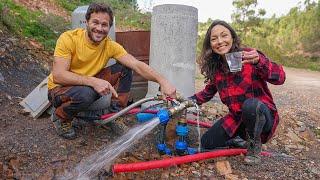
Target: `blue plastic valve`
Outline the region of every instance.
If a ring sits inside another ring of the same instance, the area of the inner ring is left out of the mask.
[[[168,122],[170,118],[170,114],[168,110],[164,109],[162,109],[158,111],[157,115],[160,121],[160,124],[167,124],[167,122]]]
[[[189,131],[188,128],[188,126],[184,125],[177,125],[176,128],[176,132],[178,136],[187,136]]]

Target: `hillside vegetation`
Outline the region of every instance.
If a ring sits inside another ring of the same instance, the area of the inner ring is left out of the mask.
[[[320,31],[318,30],[320,26],[320,1],[311,3],[310,1],[305,1],[304,8],[298,7],[292,8],[288,14],[279,18],[274,17],[267,19],[261,17],[265,14],[265,12],[261,14],[255,13],[253,9],[255,0],[251,0],[252,4],[248,4],[242,3],[246,0],[235,0],[234,4],[238,10],[243,12],[246,7],[247,14],[233,14],[233,21],[232,26],[236,29],[240,36],[243,44],[250,47],[254,47],[264,52],[269,57],[275,61],[287,66],[302,68],[320,71]],[[209,19],[206,23],[199,23],[199,33],[200,37],[198,43],[198,47],[197,51],[199,52],[207,29],[213,20]]]
[[[46,50],[52,51],[55,45],[56,40],[61,33],[71,27],[70,17],[73,10],[77,7],[83,5],[87,5],[94,0],[56,0],[50,1],[61,8],[62,10],[67,11],[68,17],[64,17],[64,14],[54,14],[42,11],[41,9],[27,7],[21,2],[28,2],[28,0],[20,0],[18,4],[12,0],[0,0],[0,29],[8,31],[17,35],[32,39],[34,39],[42,44]],[[101,0],[96,2],[104,2],[111,5],[115,12],[117,29],[150,30],[150,14],[144,14],[139,11],[134,0]]]

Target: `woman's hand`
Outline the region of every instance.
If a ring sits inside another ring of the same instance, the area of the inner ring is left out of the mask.
[[[250,63],[251,64],[258,64],[259,62],[259,55],[256,49],[254,49],[250,51],[243,51],[242,53],[242,57],[243,59],[242,64]]]

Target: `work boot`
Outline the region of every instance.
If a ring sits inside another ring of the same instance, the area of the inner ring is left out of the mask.
[[[246,141],[239,136],[237,136],[233,138],[227,141],[226,141],[225,145],[226,143],[226,146],[237,148],[247,148],[247,141]]]
[[[53,113],[51,116],[51,120],[53,123],[55,128],[58,135],[66,139],[75,139],[76,137],[75,131],[73,127],[71,122],[61,122],[61,120]]]
[[[246,164],[250,165],[254,165],[262,163],[261,162],[261,158],[260,154],[262,145],[260,141],[255,142],[254,140],[250,139],[248,140],[247,149],[247,153],[244,160]]]
[[[261,134],[264,126],[266,122],[265,116],[259,112],[257,112],[257,116],[254,128],[254,130],[253,134],[249,132],[249,137],[246,156],[244,160],[246,164],[251,165],[260,164],[261,162],[261,158],[260,156],[262,144],[261,141]]]

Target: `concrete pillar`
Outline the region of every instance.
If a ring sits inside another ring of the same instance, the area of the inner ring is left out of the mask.
[[[184,5],[168,4],[164,5],[159,5],[154,7],[153,10],[151,22],[151,34],[150,57],[149,65],[160,73],[172,83],[183,96],[187,97],[195,93],[195,71],[196,49],[198,18],[198,10],[193,7]],[[159,85],[149,81],[148,86],[148,92],[147,96],[155,96],[158,92]]]

